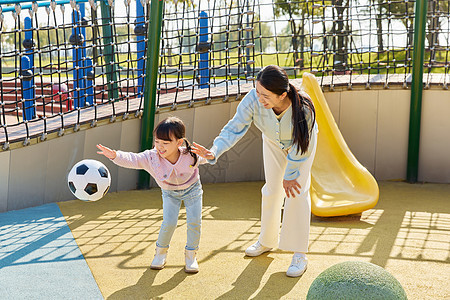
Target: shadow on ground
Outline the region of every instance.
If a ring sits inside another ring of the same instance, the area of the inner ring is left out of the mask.
[[[78,201],[60,203],[61,209],[83,254],[86,259],[105,298],[111,299],[188,298],[249,299],[305,298],[309,286],[318,274],[330,266],[343,261],[352,260],[368,261],[386,268],[402,283],[410,298],[444,298],[448,293],[447,284],[440,274],[444,274],[449,262],[450,236],[450,215],[448,201],[450,186],[437,184],[413,185],[397,182],[380,182],[380,201],[376,207],[358,216],[327,218],[313,217],[311,223],[309,264],[308,271],[300,278],[286,278],[285,272],[290,263],[291,253],[278,250],[256,258],[244,258],[243,251],[259,237],[260,196],[261,182],[205,184],[201,248],[199,252],[200,273],[188,276],[183,270],[184,262],[183,250],[186,238],[185,212],[181,211],[178,226],[171,243],[166,269],[159,271],[149,269],[162,217],[160,190],[114,193],[95,203],[85,203]],[[420,287],[415,280],[417,272],[423,275]]]

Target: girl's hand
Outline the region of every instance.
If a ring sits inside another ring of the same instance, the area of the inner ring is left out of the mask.
[[[97,151],[97,154],[103,155],[108,158],[113,160],[114,159],[116,158],[116,151],[104,146],[100,144],[97,144],[96,147],[101,151]]]
[[[296,181],[298,180],[283,180],[283,187],[288,198],[292,196],[293,197],[295,197],[295,192],[298,194],[300,194],[301,185]]]
[[[193,143],[192,147],[191,145],[192,152],[208,160],[213,160],[215,157],[213,153],[201,145],[198,144],[194,142]]]

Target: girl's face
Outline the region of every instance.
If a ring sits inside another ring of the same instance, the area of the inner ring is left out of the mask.
[[[155,147],[158,152],[160,156],[169,160],[170,161],[177,160],[179,155],[178,147],[180,147],[183,143],[183,139],[176,139],[172,134],[171,136],[171,140],[169,141],[163,140],[156,137],[155,138]]]
[[[279,108],[286,106],[286,101],[284,101],[287,95],[287,93],[286,92],[281,95],[278,95],[270,91],[265,88],[257,81],[256,84],[256,91],[258,98],[259,101],[266,109]]]

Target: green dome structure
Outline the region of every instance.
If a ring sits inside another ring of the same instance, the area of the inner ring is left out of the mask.
[[[325,270],[314,280],[309,289],[306,300],[343,299],[361,300],[378,299],[388,300],[407,299],[406,293],[401,285],[395,277],[381,267],[368,262],[353,261],[349,261],[334,265]]]

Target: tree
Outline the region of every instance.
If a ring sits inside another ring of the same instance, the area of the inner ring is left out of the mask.
[[[384,50],[383,35],[383,28],[382,24],[384,11],[383,10],[383,0],[378,0],[378,13],[376,18],[377,34],[378,48],[378,52],[382,52]]]
[[[347,59],[347,46],[348,42],[347,35],[349,34],[348,23],[344,21],[344,13],[348,8],[350,0],[305,1],[297,2],[288,2],[285,0],[275,0],[275,17],[285,15],[289,17],[290,31],[292,34],[292,43],[293,55],[296,65],[303,67],[304,57],[304,49],[306,45],[306,40],[305,27],[307,19],[318,18],[323,18],[325,11],[325,7],[333,6],[333,25],[331,29],[333,51],[334,55],[335,68],[338,70],[345,68]],[[324,48],[327,49],[327,40],[324,36]],[[325,24],[324,26],[324,34],[325,32]]]
[[[305,42],[305,17],[309,15],[308,6],[308,2],[296,2],[298,3],[287,2],[284,0],[275,0],[275,16],[278,17],[284,15],[289,15],[290,30],[292,34],[292,46],[293,50],[294,64],[303,67],[304,55],[303,51]],[[293,17],[300,17],[298,21]],[[300,58],[298,55],[300,52]]]
[[[332,3],[335,9],[333,12],[333,29],[332,27],[333,38],[334,68],[337,72],[341,72],[347,70],[348,50],[348,37],[351,33],[349,29],[348,20],[344,22],[344,17],[345,11],[349,9],[349,2],[352,0],[333,0]],[[337,17],[335,14],[336,11]],[[337,39],[334,37],[337,36]]]
[[[286,25],[288,26],[283,27],[279,35],[277,35],[277,39],[278,43],[277,46],[279,51],[287,52],[289,51],[293,51],[292,34],[292,28],[291,24]],[[310,43],[309,39],[305,39],[304,44],[304,48],[308,48],[312,47],[311,43]],[[308,34],[306,31],[305,36]]]
[[[254,31],[254,38],[258,40],[255,43],[255,51],[258,52],[264,52],[272,45],[273,41],[272,39],[264,38],[259,38],[262,37],[269,37],[273,36],[273,33],[271,27],[265,23],[264,23],[260,21],[260,18],[257,14],[253,23]]]
[[[449,1],[429,0],[428,7],[428,15],[431,16],[427,21],[428,33],[426,36],[430,50],[431,54],[431,60],[434,60],[435,58],[437,48],[440,46],[439,35],[442,29],[442,26],[445,18],[442,19],[443,11],[448,13],[449,9]]]
[[[189,56],[189,64],[192,64],[192,58],[191,54],[195,52],[197,38],[195,33],[193,30],[185,29],[181,32],[180,30],[178,33],[178,44],[180,48],[180,54],[188,54]]]
[[[239,44],[243,45],[248,42],[254,43],[255,51],[258,52],[262,52],[266,51],[269,46],[271,46],[272,42],[270,38],[273,34],[272,30],[266,23],[260,22],[259,16],[255,16],[253,22],[250,22],[249,26],[253,28],[253,33],[248,36],[244,34],[242,29],[247,27],[246,20],[244,23],[242,20],[230,21],[230,25],[227,26],[229,31],[228,33],[225,31],[213,34],[214,46],[214,50],[220,50],[225,47],[226,43],[228,39],[228,48],[233,49],[237,48]]]
[[[441,16],[445,12],[449,10],[449,1],[428,0],[428,16],[432,16],[427,19],[427,32],[426,37],[429,49],[436,49],[440,45],[439,36],[444,20]],[[414,22],[415,6],[406,2],[393,2],[389,4],[383,4],[386,8],[386,12],[397,17],[401,20],[408,32],[408,39],[407,43],[409,47],[413,45]],[[432,56],[434,56],[435,51],[432,51]]]

